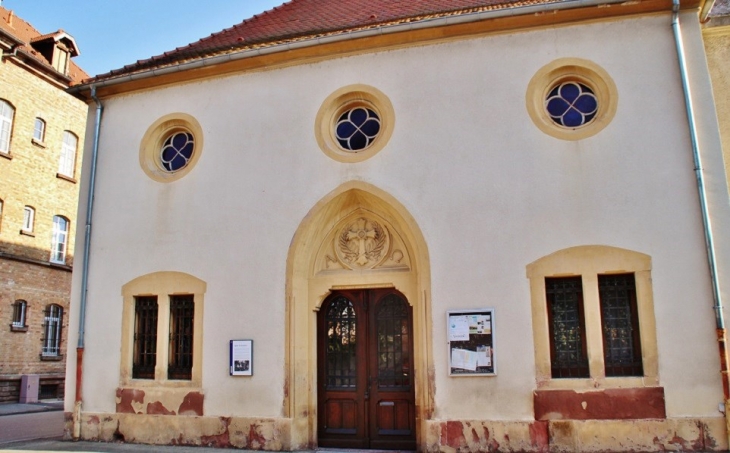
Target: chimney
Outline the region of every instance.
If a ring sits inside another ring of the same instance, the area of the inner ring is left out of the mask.
[[[12,25],[14,14],[13,10],[9,10],[7,19],[6,21],[8,25],[12,26]],[[1,3],[2,0],[0,0]]]

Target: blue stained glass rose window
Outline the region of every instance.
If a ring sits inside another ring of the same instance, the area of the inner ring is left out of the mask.
[[[160,156],[163,168],[169,172],[175,172],[185,167],[189,162],[193,154],[194,146],[194,140],[192,134],[185,132],[177,132],[167,138],[162,147]]]
[[[356,152],[364,149],[371,145],[380,131],[381,127],[380,119],[376,113],[369,109],[361,107],[357,107],[347,111],[341,115],[335,127],[335,133],[337,140],[341,147],[347,150]]]
[[[573,128],[582,126],[593,120],[598,110],[598,101],[593,91],[586,85],[576,82],[564,82],[555,87],[548,95],[545,101],[545,107],[548,113],[554,122],[559,125]]]

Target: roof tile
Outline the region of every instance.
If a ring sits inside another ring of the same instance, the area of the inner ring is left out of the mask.
[[[56,71],[45,58],[40,55],[30,44],[56,35],[60,33],[67,33],[60,29],[57,31],[44,35],[39,32],[29,23],[15,15],[13,11],[4,8],[0,6],[0,30],[12,36],[23,43],[19,48],[22,53],[33,59],[51,71]],[[77,85],[90,76],[71,60],[70,62],[68,75],[71,80],[71,85]]]
[[[528,4],[555,3],[561,0],[292,0],[245,20],[240,23],[185,46],[137,62],[95,77],[92,81],[97,81],[138,72],[170,66],[215,55],[324,35],[335,34],[380,26],[414,21],[443,16],[465,14],[492,9],[499,9]]]

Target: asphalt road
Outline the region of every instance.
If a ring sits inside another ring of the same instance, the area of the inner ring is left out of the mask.
[[[64,415],[63,411],[51,411],[45,412],[30,413],[0,416],[0,449],[5,444],[13,442],[36,439],[60,438],[63,434],[64,424]]]

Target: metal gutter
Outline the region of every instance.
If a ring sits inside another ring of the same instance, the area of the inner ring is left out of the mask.
[[[86,208],[86,217],[84,247],[82,262],[82,275],[78,338],[77,349],[75,399],[73,418],[73,429],[72,438],[77,441],[80,437],[80,420],[82,403],[83,359],[85,344],[85,324],[88,288],[88,278],[91,240],[93,206],[98,155],[100,129],[103,107],[100,101],[96,96],[96,87],[91,85],[91,97],[96,104],[96,112],[89,187]]]
[[[702,160],[697,135],[697,126],[689,81],[681,28],[679,22],[679,0],[673,0],[672,24],[680,69],[692,148],[698,192],[704,229],[705,240],[713,294],[713,308],[715,313],[717,338],[719,351],[725,409],[726,425],[730,428],[730,419],[728,412],[730,408],[730,383],[728,373],[727,343],[722,301],[717,270],[717,264],[712,226],[707,200],[707,194],[703,174]],[[730,441],[730,431],[728,437]]]
[[[266,55],[327,44],[364,38],[450,25],[470,23],[490,19],[551,12],[559,10],[565,10],[625,3],[630,4],[635,2],[631,0],[567,0],[537,5],[527,5],[460,15],[423,20],[418,22],[379,27],[327,36],[310,38],[299,41],[274,45],[265,47],[203,58],[194,61],[176,64],[167,67],[151,69],[136,73],[109,78],[105,80],[91,82],[87,84],[77,85],[69,90],[69,93],[76,94],[88,89],[92,85],[99,88],[200,68]]]

